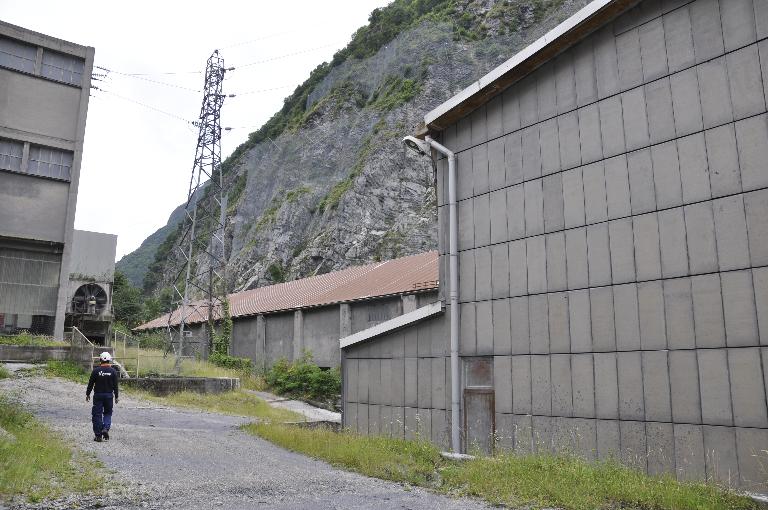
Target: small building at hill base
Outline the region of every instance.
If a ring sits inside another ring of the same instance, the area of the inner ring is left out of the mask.
[[[710,480],[759,492],[768,492],[768,403],[768,115],[765,108],[768,85],[768,3],[763,0],[595,0],[536,42],[424,117],[428,133],[457,155],[459,346],[460,429],[463,451],[505,449],[522,453],[572,453],[588,459],[616,458],[649,474],[671,473],[681,480]],[[451,383],[448,306],[432,306],[343,339],[343,425],[360,433],[427,438],[447,448],[451,437]],[[440,268],[448,266],[447,160],[437,159]],[[441,273],[441,295],[449,296],[448,277]]]

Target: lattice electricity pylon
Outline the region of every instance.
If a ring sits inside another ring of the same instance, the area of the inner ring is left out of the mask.
[[[226,69],[217,49],[207,60],[203,100],[198,121],[192,123],[198,128],[198,139],[188,192],[182,234],[176,245],[183,264],[173,282],[175,296],[178,301],[174,304],[175,312],[169,314],[168,329],[169,343],[176,356],[176,370],[180,368],[181,359],[199,354],[200,345],[208,344],[210,353],[213,346],[213,326],[222,318],[223,304],[227,294],[226,281],[225,230],[227,202],[227,195],[223,188],[223,176],[221,170],[221,134],[220,113],[225,97],[221,90]],[[207,323],[208,327],[190,328],[191,323]]]

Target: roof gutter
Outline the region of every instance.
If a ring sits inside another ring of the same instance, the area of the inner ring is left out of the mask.
[[[606,20],[610,20],[639,2],[639,0],[594,0],[530,45],[447,101],[425,115],[425,125],[417,130],[416,136],[420,138],[433,131],[441,131],[450,126],[512,85],[560,53],[602,26]]]

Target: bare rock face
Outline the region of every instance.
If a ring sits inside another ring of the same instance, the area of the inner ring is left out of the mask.
[[[367,59],[349,58],[335,67],[308,93],[302,120],[279,135],[242,150],[225,176],[233,189],[239,180],[246,184],[229,211],[228,241],[230,290],[240,290],[430,250],[437,248],[436,184],[431,160],[408,153],[400,142],[403,136],[413,133],[422,121],[424,114],[482,76],[587,3],[587,0],[465,0],[446,18],[426,18],[402,32]],[[180,262],[165,250],[163,260],[156,260],[147,276],[151,281],[144,289],[155,292],[174,281]]]

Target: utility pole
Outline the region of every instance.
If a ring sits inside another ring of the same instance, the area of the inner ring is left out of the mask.
[[[220,113],[225,97],[221,90],[226,70],[223,59],[217,50],[207,59],[203,100],[198,120],[192,123],[198,128],[197,146],[189,184],[182,234],[177,242],[177,250],[183,264],[173,283],[175,301],[173,313],[169,315],[168,330],[170,344],[176,356],[175,369],[179,371],[182,359],[194,357],[205,344],[211,353],[215,325],[222,317],[227,294],[226,281],[225,230],[227,202],[221,169],[221,134]],[[207,322],[209,327],[202,327],[195,333],[190,324]]]

